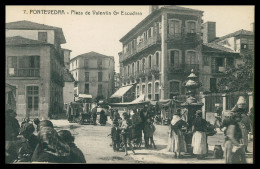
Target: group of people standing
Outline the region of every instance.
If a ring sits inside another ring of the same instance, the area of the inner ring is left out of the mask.
[[[167,150],[174,153],[174,158],[183,158],[182,152],[187,152],[187,146],[185,137],[185,133],[187,130],[188,126],[187,122],[182,119],[181,110],[177,109],[172,118],[169,130],[169,138],[168,143]],[[207,122],[202,117],[202,111],[197,109],[195,118],[192,123],[192,133],[193,131],[192,142],[193,154],[197,156],[198,159],[202,159],[205,158],[207,151],[207,142],[206,133]]]
[[[29,162],[37,162],[60,163],[86,163],[85,157],[80,149],[76,146],[74,142],[74,138],[69,130],[61,130],[57,132],[54,127],[51,121],[47,120],[42,120],[36,119],[32,122],[25,119],[20,126],[15,116],[15,111],[11,110],[7,110],[6,115],[8,124],[6,124],[6,163]]]
[[[120,116],[118,112],[118,110],[112,110],[111,116],[111,120],[113,120],[113,125],[111,129],[111,136],[113,148],[114,151],[119,151],[120,145],[122,145],[125,152],[125,155],[128,155],[127,148],[128,145],[134,154],[135,154],[134,147],[132,143],[138,146],[141,146],[142,140],[142,133],[144,134],[145,148],[149,148],[152,147],[156,149],[156,146],[153,139],[153,135],[155,131],[155,127],[153,124],[153,118],[151,114],[148,110],[147,106],[143,107],[145,108],[140,109],[136,108],[132,108],[130,112],[129,113],[125,112],[122,113],[122,119]]]

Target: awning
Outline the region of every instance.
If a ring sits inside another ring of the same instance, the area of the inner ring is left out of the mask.
[[[130,85],[128,86],[122,87],[113,94],[110,98],[116,98],[121,97],[134,85]]]
[[[138,103],[146,101],[145,100],[145,99],[144,95],[140,95],[140,96],[131,102],[129,103]]]

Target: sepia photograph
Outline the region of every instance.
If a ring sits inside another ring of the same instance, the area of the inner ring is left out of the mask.
[[[5,5],[5,160],[5,164],[176,164],[255,164],[254,140],[255,126],[254,110],[255,32],[255,5],[249,5],[136,5],[129,6],[59,5],[27,5]]]

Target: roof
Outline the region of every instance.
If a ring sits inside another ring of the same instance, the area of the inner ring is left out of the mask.
[[[74,82],[75,80],[72,74],[70,73],[68,69],[64,69],[64,81],[67,82]]]
[[[129,86],[122,87],[113,94],[110,98],[118,98],[123,96],[133,85],[129,85]]]
[[[60,49],[63,50],[70,51],[71,52],[73,50],[62,48]]]
[[[6,29],[13,29],[30,30],[55,30],[56,34],[57,32],[57,37],[58,37],[61,44],[67,43],[66,42],[62,29],[62,28],[52,26],[44,25],[46,24],[41,24],[25,20],[21,20],[23,21],[19,21],[6,23]]]
[[[187,8],[176,6],[171,5],[167,5],[165,6],[160,8],[154,11],[145,18],[140,22],[132,29],[119,40],[121,42],[123,42],[126,38],[130,36],[137,30],[141,27],[142,27],[143,24],[152,19],[152,18],[163,10],[165,9],[178,10],[186,11],[191,12],[196,12],[203,13],[203,11]]]
[[[108,56],[98,53],[92,51],[84,54],[82,54],[77,56],[71,59],[72,60],[77,59],[75,58],[82,57],[87,58],[90,57],[88,58],[94,57],[96,58],[99,57],[105,58],[104,57],[110,58],[114,60],[114,57],[112,56]]]
[[[229,34],[218,38],[219,39],[217,39],[212,42],[218,42],[227,38],[238,36],[241,35],[252,36],[255,34],[251,31],[249,31],[241,29],[242,30],[239,30],[235,32]]]
[[[12,37],[7,37],[6,40],[6,45],[11,46],[27,45],[51,45],[51,44],[44,42],[36,40],[34,40],[26,38],[19,36],[14,36]]]
[[[207,43],[203,44],[202,52],[205,52],[210,51],[212,50],[207,50],[207,48],[205,48],[205,46],[210,48],[215,49],[212,51],[214,52],[214,50],[216,51],[216,50],[220,52],[235,53],[236,53],[236,52],[229,48],[227,48],[223,46],[216,43]]]

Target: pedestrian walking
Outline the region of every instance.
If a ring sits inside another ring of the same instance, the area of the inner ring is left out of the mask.
[[[144,136],[145,144],[145,148],[149,148],[153,146],[154,149],[156,149],[156,146],[154,142],[153,137],[155,130],[156,130],[155,127],[152,122],[151,118],[148,118],[145,124],[144,129]],[[150,141],[150,145],[149,143]]]
[[[168,144],[167,148],[169,152],[174,152],[174,157],[177,158],[182,158],[181,152],[187,152],[186,144],[182,129],[182,128],[187,126],[187,123],[181,119],[181,113],[179,108],[173,115],[173,117],[171,121],[170,128]]]
[[[106,124],[106,118],[105,111],[103,109],[103,107],[100,113],[100,124],[101,126],[105,126]]]
[[[127,145],[129,145],[129,146],[134,154],[135,154],[135,152],[131,143],[130,136],[131,122],[126,111],[125,113],[124,111],[123,116],[123,117],[120,128],[121,130],[121,135],[122,141],[124,145],[125,152],[125,156],[129,155],[128,154],[127,149]]]
[[[117,120],[114,120],[113,123],[113,125],[111,129],[111,135],[113,150],[114,152],[119,151],[120,145],[120,135],[121,131],[119,127],[119,124]]]
[[[238,121],[239,123],[241,119],[241,115],[238,113],[232,113],[231,119],[229,124],[227,128],[225,140],[225,148],[224,152],[225,156],[225,162],[229,164],[243,163],[247,163],[246,162],[245,154],[244,145],[239,143],[242,138],[242,132],[239,126]]]
[[[32,158],[32,162],[41,162],[60,163],[65,163],[68,159],[69,154],[70,156],[70,149],[69,145],[68,145],[61,140],[58,134],[54,128],[52,122],[48,120],[44,120],[40,122],[40,130],[38,136],[39,141],[34,151]]]
[[[93,125],[96,125],[97,113],[97,106],[96,106],[92,109],[91,114],[93,122]]]
[[[206,155],[207,151],[207,140],[206,135],[207,121],[204,119],[202,119],[202,112],[201,110],[197,110],[196,112],[196,116],[192,124],[192,128],[193,134],[192,140],[193,154],[195,154],[197,157],[197,159],[204,159]]]
[[[78,148],[74,142],[75,139],[74,136],[72,136],[71,132],[67,130],[61,130],[58,132],[58,136],[59,135],[61,140],[65,143],[69,145],[70,149],[70,154],[68,158],[68,159],[69,160],[64,163],[86,163],[86,162],[83,152]]]

